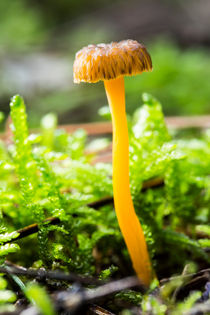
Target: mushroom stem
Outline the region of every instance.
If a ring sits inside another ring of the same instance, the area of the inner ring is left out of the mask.
[[[147,286],[150,284],[152,271],[147,247],[142,229],[138,218],[135,212],[130,192],[129,177],[129,143],[125,104],[125,98],[124,77],[122,76],[116,79],[104,81],[105,88],[112,116],[113,132],[113,188],[115,209],[119,224],[122,233],[130,255],[133,265],[133,267],[142,283]]]

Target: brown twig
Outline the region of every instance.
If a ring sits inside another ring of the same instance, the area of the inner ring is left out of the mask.
[[[210,115],[201,116],[176,116],[166,117],[165,119],[166,123],[169,128],[181,129],[192,128],[202,128],[202,129],[210,127]],[[58,126],[59,129],[63,129],[67,132],[71,133],[77,130],[78,129],[84,129],[87,133],[89,135],[94,136],[107,134],[111,134],[112,132],[112,127],[111,122],[97,122],[95,123],[78,124],[68,125]]]
[[[113,197],[104,197],[106,198],[101,198],[101,199],[87,204],[87,206],[96,210],[99,209],[99,208],[109,204],[113,204]]]
[[[11,275],[24,276],[30,278],[37,278],[40,280],[50,279],[55,280],[69,282],[76,282],[87,285],[94,284],[94,285],[98,285],[103,283],[103,281],[95,279],[91,277],[85,277],[77,275],[73,273],[68,274],[58,271],[48,271],[44,269],[29,269],[15,265],[7,261],[6,262],[6,266],[4,267],[0,266],[0,273]]]
[[[39,230],[39,224],[35,223],[34,223],[18,230],[17,231],[17,232],[19,235],[11,240],[10,240],[4,243],[10,243],[16,241],[33,234],[37,233]],[[109,204],[113,202],[113,198],[111,197],[107,197],[94,202],[88,204],[88,206],[92,208],[97,209],[105,205]],[[51,217],[44,220],[44,223],[52,225],[56,225],[60,223],[60,219],[57,217]]]
[[[19,235],[11,240],[6,242],[6,243],[10,243],[18,240],[28,236],[32,234],[37,233],[39,230],[39,225],[36,223],[35,223],[18,230],[17,229],[17,233],[19,233]],[[46,218],[48,219],[44,220],[44,223],[54,225],[56,225],[60,223],[60,219],[56,217],[52,217],[50,218]]]
[[[118,292],[128,289],[133,288],[138,286],[141,292],[145,292],[145,289],[143,285],[141,285],[137,277],[136,276],[132,276],[119,280],[110,282],[101,286],[97,287],[96,289],[86,290],[87,289],[74,293],[73,293],[65,291],[59,292],[56,297],[57,303],[61,305],[65,310],[74,311],[79,307],[82,305],[89,303],[94,303],[98,301],[103,300],[108,297],[109,297]]]
[[[166,117],[165,119],[166,123],[169,128],[181,129],[194,128],[199,128],[203,129],[208,128],[210,127],[210,115],[204,115],[202,116],[176,116]]]
[[[110,122],[96,122],[92,123],[76,124],[67,125],[64,125],[58,126],[58,129],[62,129],[66,131],[67,133],[71,133],[79,129],[82,129],[86,131],[86,132],[89,136],[102,135],[111,134],[112,132],[112,126]]]
[[[116,315],[112,313],[97,305],[93,304],[94,305],[89,305],[88,308],[87,315]]]
[[[179,129],[194,128],[202,128],[200,129],[209,128],[210,126],[210,115],[204,115],[202,116],[176,116],[166,117],[165,119],[166,123],[169,128]],[[62,129],[69,133],[71,133],[79,129],[84,129],[87,133],[88,135],[93,136],[103,135],[110,134],[112,133],[112,129],[111,122],[94,122],[96,123],[76,124],[66,125],[62,125],[58,126],[58,129]],[[4,140],[9,137],[8,133],[4,133],[0,134],[0,139]],[[32,130],[32,132],[38,132],[38,130]]]
[[[150,188],[156,188],[160,187],[164,185],[164,181],[163,178],[159,177],[155,177],[157,178],[153,178],[143,182],[142,189],[142,191],[145,191]]]
[[[206,269],[200,270],[200,271],[196,273],[192,273],[183,275],[174,276],[169,278],[165,278],[160,280],[160,285],[163,285],[169,282],[174,280],[185,279],[190,279],[194,277],[202,276],[206,274],[206,275],[208,274],[210,278],[210,268],[208,268]]]
[[[180,300],[188,296],[190,292],[200,290],[204,287],[209,280],[210,278],[210,276],[207,272],[206,274],[204,273],[203,275],[199,276],[196,277],[191,280],[185,284],[179,287],[174,298],[174,300]]]
[[[86,289],[75,287],[75,293],[74,290],[74,286],[72,291],[66,290],[53,293],[51,297],[58,313],[65,313],[77,314],[100,315],[114,315],[114,314],[95,304],[98,301],[103,301],[117,293],[124,290],[133,288],[138,287],[141,292],[145,292],[145,288],[141,285],[137,277],[134,276],[111,282],[100,286],[94,289]],[[30,306],[26,309],[22,307],[16,309],[12,314],[20,315],[23,310],[28,314],[39,314],[38,312],[36,313],[36,308]]]

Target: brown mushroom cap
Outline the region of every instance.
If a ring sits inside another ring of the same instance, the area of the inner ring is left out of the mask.
[[[97,82],[101,80],[111,80],[123,75],[134,75],[139,74],[145,71],[152,71],[152,63],[151,58],[145,47],[141,44],[134,40],[124,40],[118,43],[114,42],[107,44],[90,45],[81,49],[81,50],[77,52],[73,67],[74,77],[74,83],[86,82],[93,83]]]

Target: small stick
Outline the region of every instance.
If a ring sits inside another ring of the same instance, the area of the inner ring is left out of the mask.
[[[166,125],[170,128],[178,129],[197,128],[205,129],[210,127],[210,115],[205,115],[201,116],[175,116],[165,117]],[[59,124],[58,129],[62,129],[69,133],[75,132],[76,130],[81,129],[85,130],[88,135],[90,136],[94,136],[110,134],[112,133],[112,126],[110,122],[95,122],[93,123],[76,124],[66,125],[60,125]]]
[[[156,188],[160,187],[164,185],[164,181],[163,178],[159,177],[155,178],[153,178],[143,182],[142,187],[142,192],[145,191],[150,188]],[[113,203],[113,197],[106,197],[99,200],[88,204],[87,206],[92,208],[97,209],[105,205]]]
[[[166,123],[169,128],[181,129],[194,128],[202,128],[200,129],[209,128],[210,126],[210,115],[204,115],[202,116],[177,116],[165,117],[165,119]],[[77,124],[58,126],[58,128],[63,129],[67,132],[71,133],[75,131],[80,128],[85,130],[86,131],[88,135],[96,135],[111,134],[112,132],[112,127],[110,122],[105,122],[101,123],[95,123]]]
[[[109,204],[113,204],[113,197],[104,197],[106,198],[101,198],[101,199],[87,204],[87,206],[96,210],[99,209],[99,208]]]
[[[142,192],[145,191],[150,188],[157,188],[163,186],[164,186],[164,179],[160,177],[155,177],[157,178],[153,178],[143,182],[142,187]]]
[[[208,128],[210,127],[210,115],[204,115],[202,116],[177,116],[165,117],[165,119],[166,123],[169,128],[179,129],[194,128],[199,128],[203,129]],[[58,129],[62,129],[69,133],[75,132],[76,130],[81,129],[85,130],[89,136],[94,136],[110,134],[112,133],[112,127],[110,122],[94,122],[96,123],[76,124],[64,125],[60,125],[59,124]],[[8,126],[5,133],[0,134],[0,139],[4,140],[10,137],[10,135],[8,135]],[[33,129],[35,130],[31,130],[31,132],[35,133],[39,132],[39,129]],[[10,120],[8,119],[7,125],[9,126]]]
[[[139,287],[142,293],[146,292],[146,290],[144,286],[136,276],[131,276],[123,279],[118,280],[114,281],[111,282],[98,287],[95,289],[91,290],[87,290],[85,293],[85,300],[89,302],[99,300],[104,297],[109,296],[126,289],[133,288],[137,286]]]
[[[88,308],[87,315],[116,315],[112,313],[97,305],[93,304],[92,306],[91,304]]]
[[[4,243],[4,244],[14,242],[12,241],[16,241],[30,235],[38,232],[39,230],[39,225],[36,223],[29,225],[21,229],[20,229],[16,231],[20,234],[19,235],[11,240]],[[50,218],[46,218],[48,219],[44,220],[44,223],[47,223],[52,225],[56,225],[60,223],[60,219],[57,217],[52,217]]]
[[[195,273],[188,274],[175,276],[169,278],[165,278],[160,280],[160,285],[162,285],[166,284],[166,283],[174,280],[183,279],[191,279],[192,277],[201,276],[205,274],[209,274],[210,277],[210,268],[208,268],[206,269],[200,270],[199,272]]]
[[[29,278],[38,278],[42,280],[45,279],[49,279],[62,281],[71,282],[78,282],[85,285],[94,284],[94,285],[98,284],[98,285],[103,283],[103,281],[95,279],[91,277],[85,277],[77,275],[73,273],[68,274],[58,271],[48,271],[44,269],[29,269],[15,265],[7,261],[6,262],[6,266],[4,267],[0,266],[0,273],[2,273],[10,275],[25,276]]]
[[[145,287],[140,283],[139,279],[135,276],[130,276],[132,277],[127,277],[123,279],[110,282],[106,284],[100,286],[95,289],[88,290],[86,289],[75,293],[71,293],[66,291],[59,292],[57,295],[57,300],[58,304],[62,305],[66,309],[71,311],[76,309],[82,305],[82,304],[93,303],[94,303],[107,297],[111,296],[116,293],[127,289],[133,288],[138,286],[141,292],[145,292]]]

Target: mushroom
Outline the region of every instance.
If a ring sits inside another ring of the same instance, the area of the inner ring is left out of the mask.
[[[150,284],[152,277],[152,269],[143,231],[138,218],[135,212],[131,196],[129,182],[129,143],[125,104],[124,75],[132,76],[143,72],[152,70],[152,64],[150,56],[144,46],[136,41],[132,40],[125,40],[118,43],[114,42],[107,44],[90,45],[77,52],[73,67],[75,83],[85,82],[94,83],[103,79],[112,117],[113,131],[113,189],[115,209],[119,224],[122,233],[135,270],[141,282],[146,286]]]

